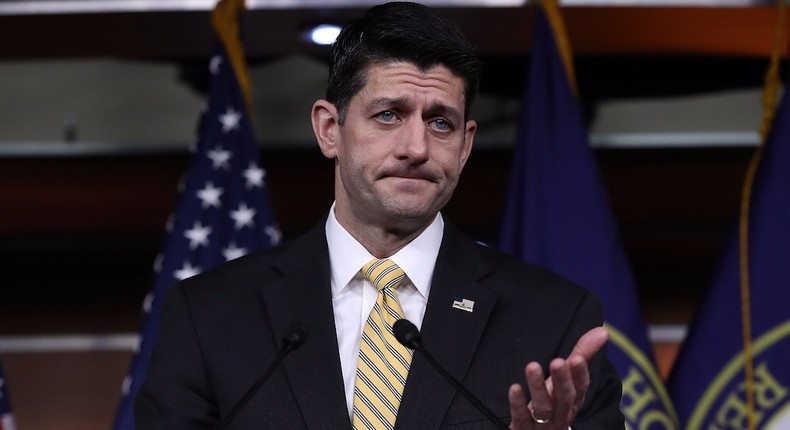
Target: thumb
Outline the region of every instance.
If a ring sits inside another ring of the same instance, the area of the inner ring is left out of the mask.
[[[589,361],[603,346],[608,341],[608,331],[603,327],[595,327],[587,332],[579,339],[571,353],[569,358],[577,355],[581,355],[585,361]]]

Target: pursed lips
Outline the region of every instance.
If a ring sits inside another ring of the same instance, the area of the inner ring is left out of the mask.
[[[382,179],[389,178],[393,178],[411,180],[423,180],[431,182],[437,182],[436,177],[425,172],[385,172],[381,177]]]

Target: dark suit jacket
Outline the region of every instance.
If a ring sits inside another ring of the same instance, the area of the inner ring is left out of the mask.
[[[311,331],[306,343],[290,355],[237,417],[230,429],[351,429],[344,394],[331,299],[330,268],[323,222],[304,236],[279,248],[243,257],[174,286],[162,315],[161,334],[151,359],[147,377],[135,402],[136,429],[214,429],[275,358],[282,334],[291,321],[304,321]],[[514,382],[525,383],[524,366],[535,359],[546,369],[551,358],[567,356],[582,333],[602,323],[601,305],[595,296],[554,274],[473,242],[447,223],[422,326],[424,344],[440,363],[506,423],[509,419],[507,388]],[[398,415],[396,429],[475,429],[494,428],[416,352],[413,360]],[[574,430],[625,428],[619,406],[622,385],[602,352],[590,364],[592,381],[584,406],[573,425]],[[457,297],[475,301],[473,313],[453,308],[452,303]]]

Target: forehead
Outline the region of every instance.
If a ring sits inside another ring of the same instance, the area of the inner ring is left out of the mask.
[[[423,70],[410,62],[387,62],[373,64],[368,67],[365,74],[365,85],[357,95],[364,99],[383,96],[400,98],[404,97],[417,96],[429,97],[434,100],[456,107],[463,110],[464,98],[464,80],[445,66],[439,65]]]

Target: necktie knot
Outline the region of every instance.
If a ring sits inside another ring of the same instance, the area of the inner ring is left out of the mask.
[[[365,278],[371,282],[379,291],[389,288],[395,289],[402,281],[405,277],[405,272],[399,266],[389,259],[373,259],[362,267],[361,272]]]

